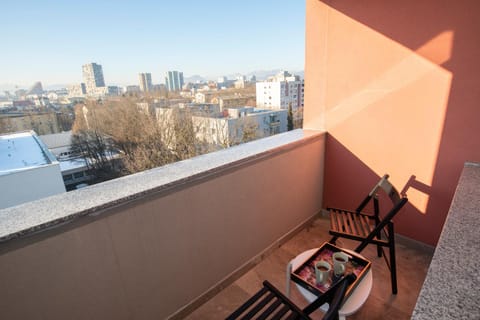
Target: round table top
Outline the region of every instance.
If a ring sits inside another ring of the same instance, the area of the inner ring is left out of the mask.
[[[355,312],[364,304],[370,293],[372,287],[373,281],[372,271],[371,267],[360,282],[347,299],[339,311],[340,315],[345,316],[351,315]],[[319,248],[313,248],[302,253],[295,257],[290,263],[293,271],[297,268],[306,260],[316,252]],[[312,302],[318,297],[312,293],[298,284],[295,283],[298,290],[309,302]],[[328,310],[327,304],[323,304],[320,308],[324,311]],[[347,249],[342,249],[350,253],[358,255],[361,257],[363,257],[359,254]]]

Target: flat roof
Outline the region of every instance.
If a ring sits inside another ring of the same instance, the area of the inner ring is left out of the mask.
[[[68,171],[78,169],[87,169],[88,167],[86,162],[85,159],[81,158],[74,158],[76,159],[60,160],[59,159],[59,163],[62,174],[67,172]]]
[[[31,132],[23,132],[0,135],[0,175],[4,175],[12,172],[24,170],[52,163],[46,153],[44,146],[40,144],[34,133],[30,131]]]
[[[41,135],[39,137],[48,148],[51,149],[68,146],[72,145],[71,144],[72,131],[63,131],[65,132],[51,134]]]

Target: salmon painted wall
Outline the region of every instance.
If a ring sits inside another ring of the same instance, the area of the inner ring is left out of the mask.
[[[480,10],[480,1],[439,1],[431,0],[385,1],[380,0],[362,1],[349,0],[335,1],[307,0],[304,129],[326,129],[328,133],[326,148],[324,198],[324,206],[355,207],[383,173],[389,173],[395,186],[409,197],[409,204],[395,219],[396,232],[428,244],[435,245],[442,229],[464,162],[480,160],[480,43],[479,39],[480,21],[476,16]]]

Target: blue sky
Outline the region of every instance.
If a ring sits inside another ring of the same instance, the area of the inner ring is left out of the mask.
[[[196,1],[192,0],[152,1],[143,0],[129,1],[117,0],[49,1],[20,0],[3,2],[0,23],[0,84],[30,85],[37,81],[42,81],[43,85],[78,83],[81,79],[81,64],[96,62],[102,64],[106,84],[138,84],[138,72],[151,72],[154,84],[163,82],[163,73],[168,70],[181,70],[186,77],[197,74],[207,77],[214,77],[236,73],[246,73],[257,70],[281,69],[290,70],[303,70],[304,56],[305,0],[299,0],[210,0]]]

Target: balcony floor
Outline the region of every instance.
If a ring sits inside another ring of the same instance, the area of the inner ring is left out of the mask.
[[[376,250],[374,246],[369,246],[361,253],[372,261],[373,275],[373,285],[371,294],[362,308],[347,319],[410,319],[413,310],[420,290],[424,281],[433,253],[433,249],[414,242],[401,239],[396,242],[397,256],[398,295],[391,295],[390,274],[383,258],[376,257]],[[268,280],[285,293],[285,276],[287,262],[303,251],[316,247],[330,238],[328,234],[329,221],[324,218],[318,218],[311,225],[300,232],[265,258],[256,266],[190,314],[186,319],[223,319],[259,289],[263,280]],[[293,284],[291,297],[293,301],[302,307],[307,304]],[[357,242],[340,239],[336,244],[352,250]],[[323,314],[318,311],[312,314],[312,318],[321,319]],[[411,271],[415,268],[415,272]]]

